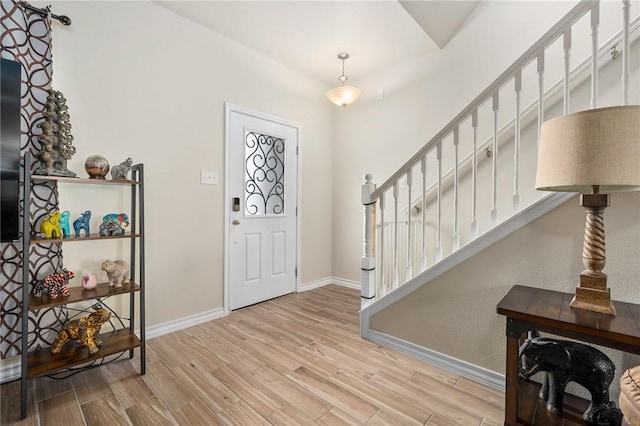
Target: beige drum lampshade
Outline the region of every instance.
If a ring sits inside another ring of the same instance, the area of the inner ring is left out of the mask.
[[[561,191],[590,193],[593,185],[600,185],[600,192],[640,190],[640,105],[611,107],[588,110],[551,119],[542,125],[536,179],[536,190]]]

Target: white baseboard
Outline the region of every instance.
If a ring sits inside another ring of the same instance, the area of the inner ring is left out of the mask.
[[[333,284],[353,289],[360,290],[360,283],[355,281],[345,279],[336,277],[328,277],[302,284],[298,287],[298,292],[306,291],[325,286],[326,285]]]
[[[331,279],[333,284],[334,284],[345,287],[358,290],[361,290],[361,283],[359,282],[337,277],[332,277]]]
[[[489,386],[499,390],[504,391],[505,387],[505,376],[484,368],[415,344],[375,330],[369,330],[367,339],[373,342],[398,351],[428,363],[463,376],[472,380]]]
[[[332,284],[333,281],[332,281],[331,277],[327,277],[321,279],[305,283],[300,284],[298,288],[298,292],[302,292],[307,291],[325,286],[325,285]]]
[[[212,310],[170,321],[159,325],[146,328],[146,339],[150,339],[164,335],[206,322],[221,318],[227,315],[224,308],[217,308]]]

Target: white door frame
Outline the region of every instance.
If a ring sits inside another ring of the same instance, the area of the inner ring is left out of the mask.
[[[225,196],[224,206],[225,210],[224,219],[224,228],[225,232],[224,247],[224,307],[225,315],[229,314],[230,310],[230,229],[231,197],[230,184],[230,145],[231,141],[230,128],[230,114],[234,112],[279,124],[295,128],[298,135],[298,155],[296,156],[297,170],[297,197],[296,234],[296,262],[295,291],[298,292],[300,287],[301,267],[301,209],[299,208],[301,197],[301,168],[302,146],[302,126],[298,123],[293,122],[277,117],[269,115],[243,107],[225,101]]]

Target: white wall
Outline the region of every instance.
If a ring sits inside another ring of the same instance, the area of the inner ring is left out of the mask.
[[[84,162],[89,155],[102,154],[114,165],[128,157],[145,164],[146,215],[147,325],[151,326],[209,311],[223,306],[224,204],[224,105],[226,101],[302,124],[302,175],[300,204],[302,220],[302,262],[301,281],[305,283],[331,276],[333,107],[324,98],[325,86],[150,2],[55,2],[56,12],[69,15],[74,23],[68,28],[54,23],[53,38],[54,87],[67,97],[77,152],[68,168],[85,177]],[[123,209],[127,199],[110,189],[62,185],[60,207],[76,214],[87,209],[94,210],[96,231],[102,214]],[[64,264],[70,270],[99,272],[100,262],[116,253],[127,257],[126,245],[114,248],[100,243],[64,245]],[[200,170],[218,171],[220,184],[216,186],[200,185]]]

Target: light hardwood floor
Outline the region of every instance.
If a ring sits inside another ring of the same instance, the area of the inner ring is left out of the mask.
[[[9,383],[1,386],[1,424],[48,425],[230,425],[379,425],[486,426],[503,424],[503,393],[359,338],[358,329],[359,292],[332,285],[302,293],[289,295],[234,312],[226,317],[147,341],[147,375],[138,375],[139,361],[127,359],[82,372],[64,380],[41,379],[30,380],[28,418],[19,422],[19,382]]]

